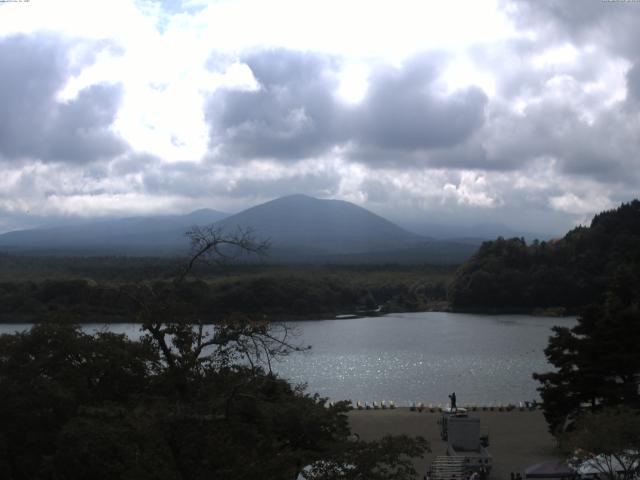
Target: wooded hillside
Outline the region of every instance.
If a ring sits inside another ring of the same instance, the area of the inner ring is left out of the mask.
[[[545,242],[535,241],[528,245],[523,239],[516,238],[508,239],[500,238],[483,244],[476,254],[458,270],[448,292],[448,297],[453,309],[458,311],[477,310],[508,312],[527,312],[537,309],[557,308],[558,313],[571,313],[596,300],[602,295],[610,279],[621,268],[640,269],[640,202],[636,199],[613,210],[603,212],[595,216],[589,227],[577,227],[566,234],[562,239]]]

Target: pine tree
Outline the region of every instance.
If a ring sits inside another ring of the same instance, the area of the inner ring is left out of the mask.
[[[544,405],[544,413],[552,433],[558,433],[563,430],[567,422],[578,417],[585,411],[597,411],[607,406],[626,406],[636,408],[640,407],[640,287],[637,275],[632,269],[623,267],[618,270],[611,283],[603,304],[589,306],[578,319],[577,325],[571,329],[564,327],[554,327],[554,333],[545,352],[549,361],[558,370],[541,374],[535,373],[534,378],[543,384],[539,389]]]

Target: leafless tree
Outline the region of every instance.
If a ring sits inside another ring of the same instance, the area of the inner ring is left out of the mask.
[[[186,234],[191,244],[191,255],[183,270],[176,280],[180,284],[193,270],[197,263],[201,262],[221,266],[227,266],[243,256],[261,257],[267,254],[270,244],[268,239],[258,241],[251,229],[239,227],[235,232],[228,233],[221,227],[211,226],[193,226]]]
[[[191,241],[191,254],[184,267],[172,282],[152,285],[148,284],[142,285],[129,295],[138,306],[139,318],[148,340],[156,344],[170,370],[185,382],[190,378],[201,376],[209,369],[218,369],[243,361],[253,370],[259,367],[267,368],[271,373],[273,359],[293,352],[309,349],[296,344],[296,335],[286,324],[273,322],[263,317],[256,318],[243,315],[236,315],[221,319],[213,312],[204,315],[180,295],[181,288],[188,285],[188,277],[192,275],[196,265],[201,262],[227,266],[243,254],[264,255],[269,247],[268,241],[257,241],[251,230],[239,229],[232,234],[216,227],[194,227],[186,233]]]

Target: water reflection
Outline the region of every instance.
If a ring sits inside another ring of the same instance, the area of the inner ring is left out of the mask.
[[[332,399],[371,400],[391,399],[400,405],[415,401],[446,403],[450,391],[456,391],[460,403],[497,403],[516,402],[537,397],[537,384],[531,377],[532,372],[549,370],[543,352],[553,325],[572,326],[576,321],[572,318],[550,318],[519,315],[497,316],[426,312],[407,314],[397,314],[380,317],[310,322],[288,322],[299,332],[298,345],[312,345],[312,350],[293,354],[274,364],[274,369],[295,383],[307,383],[310,390]],[[125,333],[131,338],[139,338],[141,332],[138,324],[88,324],[83,327],[86,331],[93,332],[106,328],[117,333]],[[28,328],[25,324],[0,325],[0,333],[10,333]]]
[[[290,322],[301,329],[303,342],[313,345],[312,351],[305,354],[294,354],[276,367],[280,373],[295,382],[307,382],[311,390],[334,399],[368,400],[381,399],[392,399],[401,404],[416,401],[446,403],[448,393],[456,390],[461,403],[495,403],[516,402],[537,397],[537,384],[531,377],[532,372],[550,369],[543,354],[553,324],[572,326],[576,320],[517,315],[495,316],[427,312],[423,313],[389,315],[382,317],[320,322]]]

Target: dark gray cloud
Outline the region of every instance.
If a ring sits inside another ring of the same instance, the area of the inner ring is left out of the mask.
[[[636,63],[627,73],[627,102],[630,108],[636,111],[640,110],[640,63]]]
[[[615,13],[614,7],[609,6],[601,0],[580,0],[579,2],[551,0],[509,0],[502,3],[515,8],[515,19],[522,24],[535,26],[537,30],[554,27],[548,24],[550,20],[562,24],[568,34],[579,34],[586,28],[591,27],[604,17]]]
[[[120,86],[102,85],[93,85],[80,91],[76,99],[68,103],[61,104],[53,113],[47,133],[48,138],[46,143],[44,156],[63,161],[84,162],[113,157],[125,151],[127,145],[113,133],[108,128],[113,122],[117,113],[122,92]]]
[[[111,157],[123,152],[128,146],[108,129],[115,119],[121,96],[121,88],[116,85],[94,85],[79,92],[77,98],[63,104],[55,98],[70,76],[93,59],[91,48],[72,61],[69,57],[72,42],[50,35],[17,35],[0,39],[0,64],[4,68],[0,80],[0,155],[8,159],[34,158],[47,162],[61,162],[84,163]],[[99,43],[94,48],[104,48]]]
[[[493,132],[487,142],[490,146],[490,157],[499,163],[521,168],[526,164],[538,158],[546,157],[555,159],[557,173],[590,177],[599,182],[610,183],[620,182],[634,185],[638,180],[637,166],[640,161],[638,150],[640,139],[637,129],[619,109],[603,112],[590,122],[570,105],[548,100],[530,105],[520,114],[505,112],[495,118],[491,125]]]
[[[462,143],[483,125],[487,96],[478,88],[472,87],[446,95],[436,92],[433,85],[441,68],[442,58],[433,54],[413,58],[400,68],[381,68],[371,76],[369,89],[364,99],[356,105],[347,105],[336,97],[338,64],[329,57],[299,52],[277,50],[255,53],[244,60],[251,69],[261,88],[255,91],[222,90],[211,96],[207,108],[207,119],[211,126],[210,138],[212,148],[219,149],[218,156],[224,161],[240,161],[255,158],[270,158],[282,161],[295,161],[325,153],[333,147],[348,144],[359,162],[374,164],[411,160],[422,161],[431,157],[419,152],[455,146]]]
[[[211,144],[223,147],[222,154],[232,160],[252,158],[274,158],[284,160],[297,160],[321,153],[336,143],[346,139],[343,126],[343,113],[332,93],[337,84],[331,73],[330,60],[322,56],[282,50],[256,53],[243,60],[251,69],[261,88],[255,91],[220,90],[208,102],[206,117],[211,126]]]
[[[433,92],[432,85],[438,72],[433,57],[425,56],[413,59],[401,69],[385,69],[374,74],[370,80],[370,88],[355,116],[356,140],[362,144],[396,150],[421,150],[454,146],[462,142],[483,124],[487,96],[478,88],[474,87],[458,91],[446,96]]]
[[[596,0],[562,1],[555,0],[504,0],[503,4],[511,13],[518,26],[533,29],[538,34],[539,44],[552,43],[569,40],[574,43],[604,45],[611,50],[632,59],[638,59],[640,55],[637,46],[640,39],[640,29],[636,28],[640,20],[640,6],[639,2]]]

